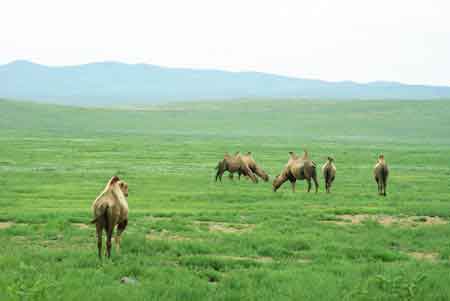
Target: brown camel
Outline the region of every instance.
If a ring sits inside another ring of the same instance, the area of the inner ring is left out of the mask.
[[[217,183],[217,179],[222,180],[222,176],[225,171],[227,171],[231,174],[238,172],[238,173],[248,177],[255,183],[259,182],[258,181],[253,171],[249,168],[248,164],[244,162],[240,153],[236,153],[233,157],[227,153],[226,153],[223,160],[219,161],[216,167],[217,170],[215,180]]]
[[[102,235],[104,228],[107,236],[106,243],[106,254],[108,258],[111,256],[111,239],[115,228],[117,225],[117,230],[115,240],[117,253],[120,251],[120,241],[122,232],[124,231],[128,223],[128,204],[127,200],[128,194],[128,184],[125,182],[120,180],[117,176],[113,176],[109,181],[101,194],[96,199],[93,203],[92,208],[94,219],[90,222],[96,224],[98,255],[101,259],[102,239]]]
[[[387,196],[386,195],[386,191],[387,181],[389,174],[389,169],[387,163],[385,162],[384,155],[380,154],[377,162],[375,166],[374,167],[374,176],[376,183],[377,181],[379,195]]]
[[[246,154],[241,156],[242,161],[247,164],[247,165],[252,171],[252,172],[258,176],[266,182],[269,180],[269,177],[267,173],[259,166],[257,164],[253,157],[251,152],[249,152]],[[238,172],[239,178],[240,179],[241,174],[242,173]]]
[[[326,192],[329,193],[331,192],[331,186],[335,178],[336,174],[336,168],[333,162],[334,162],[334,159],[332,157],[328,157],[327,162],[323,165],[322,170],[323,175],[324,177]]]
[[[273,182],[273,190],[275,193],[281,185],[288,180],[291,182],[293,192],[295,192],[295,184],[297,180],[306,180],[308,183],[308,187],[307,191],[310,192],[311,188],[311,179],[314,181],[316,194],[318,190],[318,183],[317,179],[316,166],[315,162],[308,158],[308,154],[305,150],[303,157],[298,157],[295,153],[289,152],[290,156],[288,162],[285,166],[280,175],[275,178]]]

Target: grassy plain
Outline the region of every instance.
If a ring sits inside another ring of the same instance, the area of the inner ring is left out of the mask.
[[[450,125],[450,101],[304,101],[282,100],[275,101],[199,102],[150,107],[120,108],[77,108],[6,101],[0,101],[0,300],[358,300],[450,300]],[[329,154],[335,157],[338,171],[332,194],[325,194],[322,176],[319,194],[305,192],[305,183],[299,181],[295,195],[287,182],[276,194],[272,192],[270,183],[253,184],[246,180],[231,181],[225,176],[222,183],[213,183],[214,168],[225,152],[252,151],[257,162],[272,176],[276,175],[287,161],[289,150],[300,152],[307,147],[312,158],[321,165]],[[113,253],[112,260],[97,260],[94,227],[86,224],[91,218],[90,205],[114,173],[129,182],[130,224],[123,237],[122,254]],[[380,151],[384,153],[391,169],[387,198],[378,197],[372,175],[372,168]],[[119,283],[123,276],[137,278],[137,285]]]

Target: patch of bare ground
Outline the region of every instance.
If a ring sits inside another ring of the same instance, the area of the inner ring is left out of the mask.
[[[386,226],[390,226],[394,225],[410,227],[433,225],[437,225],[448,224],[448,221],[440,217],[436,216],[400,216],[380,215],[358,214],[353,215],[347,214],[341,215],[336,215],[337,220],[323,220],[319,222],[324,223],[329,223],[339,225],[349,225],[360,224],[365,221],[369,220],[377,222],[382,225]]]
[[[152,216],[147,216],[143,219],[150,221],[167,221],[173,219],[169,217]]]
[[[20,235],[15,235],[17,236],[13,236],[12,239],[15,241],[19,242],[23,242],[27,241],[27,237]]]
[[[225,260],[244,261],[252,261],[262,263],[270,263],[274,262],[274,259],[272,257],[266,256],[257,256],[253,257],[247,256],[242,256],[224,255],[211,255],[211,257],[212,257]]]
[[[201,221],[194,221],[194,224],[201,225],[206,225],[208,228],[210,232],[214,232],[231,233],[237,234],[242,233],[249,232],[253,230],[255,226],[254,224],[232,223],[219,222]]]
[[[170,232],[166,230],[162,230],[161,232],[153,231],[152,231],[146,235],[146,239],[149,240],[167,240],[180,241],[184,241],[191,240],[191,238],[178,235],[174,234],[170,234]]]
[[[0,222],[0,230],[6,229],[11,227],[15,224],[12,222]]]
[[[72,223],[72,226],[76,227],[80,229],[89,229],[89,226],[87,224],[81,223]]]
[[[411,257],[412,257],[417,260],[424,261],[436,262],[438,260],[439,254],[435,252],[407,252],[406,254]]]

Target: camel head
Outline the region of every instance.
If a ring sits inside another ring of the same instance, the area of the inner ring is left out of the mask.
[[[281,185],[287,180],[281,175],[276,175],[272,183],[273,191],[276,192]]]
[[[120,189],[126,198],[127,196],[128,198],[128,184],[124,181],[120,180],[119,182],[118,180],[118,184]]]
[[[262,170],[262,175],[261,176],[264,181],[267,182],[269,181],[269,175],[263,171]]]
[[[327,160],[330,162],[334,162],[334,158],[333,158],[329,156],[328,155]]]

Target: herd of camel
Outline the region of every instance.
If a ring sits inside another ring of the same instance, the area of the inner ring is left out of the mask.
[[[127,226],[128,222],[128,184],[114,175],[108,182],[104,189],[92,204],[92,208],[94,219],[90,222],[96,225],[98,256],[102,258],[102,241],[103,231],[106,231],[106,255],[109,259],[111,255],[111,242],[113,234],[115,228],[117,228],[115,239],[117,253],[120,251],[120,247],[121,235]],[[274,178],[272,185],[275,192],[285,182],[289,180],[292,186],[292,190],[295,191],[295,184],[297,180],[306,180],[308,184],[308,193],[311,188],[311,180],[314,181],[316,193],[318,190],[318,185],[316,167],[316,163],[309,158],[306,150],[301,157],[292,152],[289,152],[289,159],[281,173]],[[268,174],[257,165],[251,153],[243,154],[237,153],[233,156],[226,154],[223,159],[217,165],[216,181],[221,179],[225,171],[229,171],[231,179],[234,173],[238,173],[239,177],[242,175],[257,183],[257,176],[266,181],[270,180]],[[378,193],[386,197],[386,187],[389,170],[383,155],[380,155],[374,169],[374,178],[378,186]],[[333,158],[328,157],[327,162],[323,165],[322,170],[325,183],[325,188],[327,193],[331,193],[331,187],[336,175],[336,168],[333,162]]]
[[[297,180],[306,180],[308,185],[307,191],[310,192],[311,188],[311,181],[314,182],[316,193],[318,190],[318,184],[316,168],[316,163],[308,157],[308,151],[304,151],[303,156],[298,156],[293,152],[289,152],[289,158],[287,163],[284,167],[280,174],[275,177],[272,184],[274,193],[285,182],[289,180],[292,186],[292,189],[295,193],[295,184]],[[267,182],[269,178],[268,174],[258,165],[252,156],[251,151],[243,155],[238,152],[234,155],[225,154],[224,158],[217,164],[215,180],[222,180],[222,176],[226,170],[232,180],[234,173],[238,173],[240,180],[241,174],[250,179],[256,184],[258,181],[257,176]],[[384,159],[384,155],[380,154],[374,169],[374,178],[378,186],[378,193],[386,197],[386,188],[389,171],[388,167]],[[331,193],[331,187],[336,175],[336,168],[333,157],[328,157],[326,162],[322,167],[322,172],[325,184],[326,193]]]

